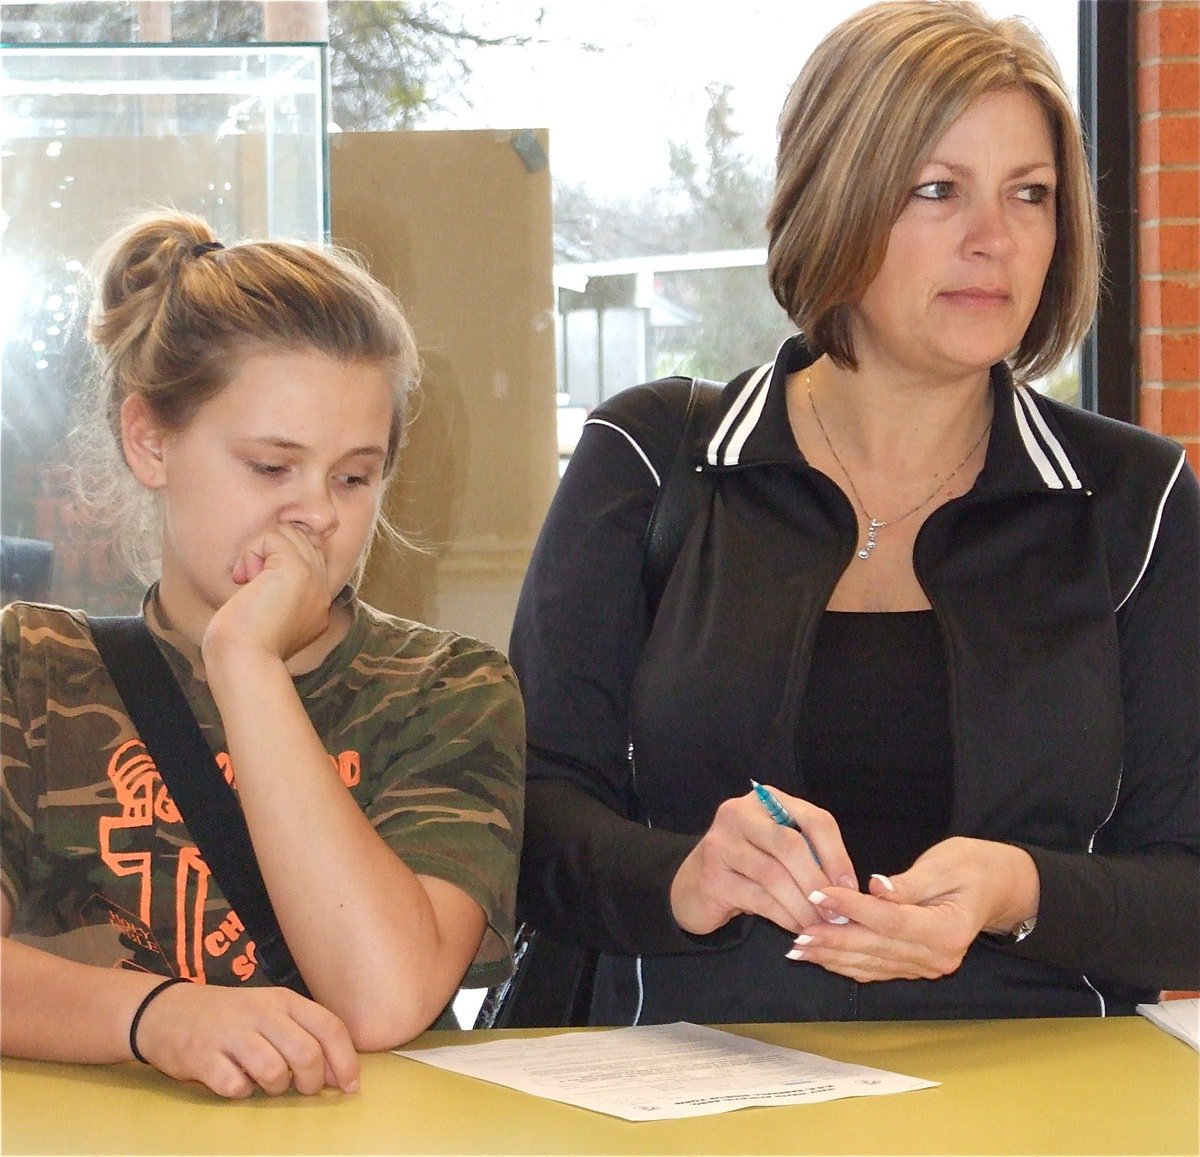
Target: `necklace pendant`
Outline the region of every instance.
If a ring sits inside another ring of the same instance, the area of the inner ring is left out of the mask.
[[[858,551],[858,557],[863,560],[868,560],[871,553],[878,545],[877,538],[879,530],[883,529],[887,524],[871,517],[867,527],[867,540],[863,548]]]

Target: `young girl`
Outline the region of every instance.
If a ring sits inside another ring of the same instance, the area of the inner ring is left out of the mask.
[[[15,602],[3,611],[2,1045],[7,1055],[78,1062],[146,1061],[175,1078],[200,1081],[224,1096],[358,1087],[358,1051],[394,1048],[435,1023],[462,982],[485,986],[508,974],[522,798],[523,718],[518,688],[504,657],[472,640],[385,615],[356,600],[354,586],[377,528],[386,481],[395,466],[418,362],[412,335],[394,298],[347,256],[299,243],[257,242],[223,247],[199,217],[166,213],[139,220],[112,239],[105,254],[88,332],[100,364],[97,428],[121,461],[93,475],[132,482],[154,518],[127,504],[120,508],[123,528],[153,525],[153,537],[125,543],[149,585],[142,612],[240,802],[278,923],[312,1000],[270,983],[238,915],[220,892],[143,746],[78,611]]]

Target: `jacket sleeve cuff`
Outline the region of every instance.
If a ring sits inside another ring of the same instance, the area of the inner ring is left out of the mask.
[[[612,849],[616,860],[608,877],[613,881],[610,927],[628,921],[628,913],[640,913],[641,917],[628,939],[618,950],[630,953],[663,954],[692,954],[724,950],[743,941],[749,930],[749,917],[739,917],[707,935],[693,935],[680,928],[675,920],[670,903],[670,887],[681,864],[698,842],[700,837],[640,829],[647,838],[634,856],[629,841]]]
[[[1093,946],[1110,938],[1115,911],[1115,898],[1104,875],[1079,871],[1078,854],[1060,852],[1022,844],[1034,861],[1039,875],[1040,896],[1036,929],[1019,945],[1012,948],[1014,954],[1073,969],[1081,966],[1081,944],[1090,942]]]
[[[559,780],[534,779],[527,783],[525,834],[517,915],[559,937],[606,952],[629,954],[696,953],[724,949],[739,942],[748,932],[748,920],[741,918],[706,936],[692,936],[676,925],[670,905],[670,887],[678,868],[701,837],[651,828],[624,818],[579,787]]]
[[[1200,876],[1195,855],[1183,849],[1168,847],[1118,855],[1058,851],[1021,844],[1034,860],[1040,877],[1040,902],[1036,928],[1025,940],[1009,949],[1014,955],[1135,987],[1148,989],[1193,988],[1200,982],[1200,956],[1197,952],[1197,927],[1200,920]]]

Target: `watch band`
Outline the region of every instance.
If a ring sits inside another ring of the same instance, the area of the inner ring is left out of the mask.
[[[1033,931],[1037,922],[1037,917],[1035,916],[1022,921],[1013,928],[1007,932],[983,931],[981,935],[994,943],[1009,945],[1018,944],[1029,936]]]

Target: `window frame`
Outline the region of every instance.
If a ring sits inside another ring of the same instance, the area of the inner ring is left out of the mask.
[[[1080,361],[1081,403],[1084,407],[1127,422],[1137,422],[1139,391],[1137,269],[1138,180],[1136,138],[1136,0],[1079,0],[1079,103],[1089,159],[1096,183],[1105,256],[1104,277],[1096,320],[1084,343]]]

